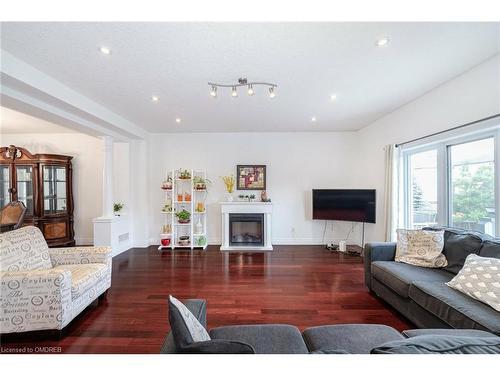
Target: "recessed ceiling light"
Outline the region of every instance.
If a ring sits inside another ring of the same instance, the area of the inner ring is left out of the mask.
[[[110,55],[111,52],[109,48],[104,46],[102,46],[100,47],[100,51],[102,54],[109,55]]]
[[[313,116],[311,119],[311,122],[316,122],[317,121],[316,117]]]
[[[176,123],[181,123],[181,119],[179,118],[177,118],[175,119]]]
[[[335,94],[331,94],[330,96],[330,100],[333,102],[337,100],[337,95]]]
[[[154,95],[151,97],[151,99],[153,102],[158,103],[159,101],[159,97]]]
[[[376,41],[376,45],[377,47],[381,47],[386,46],[389,42],[389,38],[385,37],[381,38]]]

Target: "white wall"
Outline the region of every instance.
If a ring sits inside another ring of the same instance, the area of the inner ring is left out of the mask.
[[[75,157],[72,161],[73,169],[74,221],[75,237],[77,244],[93,244],[93,228],[92,219],[101,215],[102,209],[102,172],[103,150],[102,141],[98,138],[78,133],[52,133],[50,134],[2,134],[0,140],[2,146],[13,144],[25,148],[32,153],[50,153],[67,155]]]
[[[384,239],[384,228],[383,224],[384,212],[384,173],[385,169],[383,147],[388,144],[399,143],[407,141],[439,131],[500,113],[500,55],[493,58],[436,88],[424,95],[359,131],[357,135],[360,152],[354,177],[356,182],[365,188],[377,188],[377,225],[367,225],[366,240],[380,241]]]
[[[220,243],[221,233],[221,217],[218,202],[225,199],[225,191],[220,176],[232,174],[236,175],[236,164],[267,164],[267,191],[274,204],[273,225],[273,243],[306,244],[321,243],[324,229],[324,221],[313,221],[311,217],[311,189],[316,188],[340,188],[363,187],[352,184],[352,176],[353,160],[359,151],[356,145],[356,133],[336,133],[234,133],[212,134],[154,134],[150,140],[150,212],[149,229],[152,243],[159,243],[159,234],[163,218],[160,212],[163,205],[164,194],[160,188],[166,170],[182,168],[205,169],[212,183],[207,201],[209,243]],[[343,239],[350,228],[351,224],[336,222],[333,229],[328,226],[327,239]],[[360,242],[359,231],[351,233],[351,242]]]
[[[311,189],[316,188],[377,188],[377,224],[366,224],[366,240],[383,240],[384,153],[382,148],[387,144],[402,142],[495,114],[500,112],[500,56],[496,57],[442,85],[357,132],[307,133],[261,133],[151,134],[149,141],[115,144],[114,200],[126,203],[125,211],[133,212],[131,219],[135,246],[144,246],[149,243],[158,243],[162,217],[160,212],[163,202],[163,194],[160,185],[167,169],[187,168],[206,169],[212,184],[207,200],[209,243],[220,243],[220,215],[218,201],[225,199],[224,186],[219,176],[236,173],[236,164],[267,164],[268,192],[274,204],[273,243],[300,244],[322,243],[324,222],[311,220]],[[55,134],[2,134],[0,145],[13,144],[24,147],[34,153],[40,152],[73,155],[74,159],[75,231],[77,243],[92,243],[92,219],[101,215],[103,147],[100,139],[78,133]],[[326,241],[344,239],[352,225],[348,223],[336,222],[327,228]],[[360,225],[356,225],[349,242],[361,243]]]

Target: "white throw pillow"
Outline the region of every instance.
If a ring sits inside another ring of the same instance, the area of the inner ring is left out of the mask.
[[[441,268],[447,265],[446,257],[442,253],[444,245],[444,230],[437,231],[397,229],[397,243],[395,261],[422,267],[433,268]]]
[[[450,287],[459,291],[494,308],[496,310],[500,312],[500,259],[481,257],[475,254],[471,254],[466,259],[463,267],[455,277],[450,282],[446,283]]]
[[[181,315],[188,330],[194,342],[200,342],[212,340],[204,327],[189,310],[185,305],[174,297],[170,295],[169,297],[170,301],[177,309]]]

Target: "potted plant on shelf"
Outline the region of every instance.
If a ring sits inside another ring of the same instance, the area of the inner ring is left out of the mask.
[[[196,176],[193,178],[194,188],[197,191],[206,191],[207,189],[207,185],[212,182],[209,179],[201,177],[202,176]]]
[[[179,170],[179,179],[186,180],[192,179],[191,178],[191,172],[186,169],[184,170]]]
[[[124,205],[124,204],[120,202],[117,202],[113,204],[113,212],[116,216],[120,216],[120,211],[123,209]]]
[[[178,223],[183,224],[185,224],[190,223],[190,219],[191,213],[188,211],[184,209],[175,214],[178,220]]]
[[[161,188],[164,190],[172,190],[173,183],[172,182],[172,178],[170,177],[168,177],[167,180],[163,181]]]
[[[199,236],[195,241],[196,246],[203,247],[206,245],[207,241],[207,240],[206,236],[202,235],[203,236]]]

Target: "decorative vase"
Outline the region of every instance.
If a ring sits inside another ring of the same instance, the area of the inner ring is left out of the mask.
[[[197,234],[202,234],[203,232],[203,226],[201,222],[201,218],[198,218],[198,221],[195,227],[196,233]]]
[[[231,193],[228,193],[227,197],[227,201],[230,202],[232,202],[234,198],[233,197]]]

